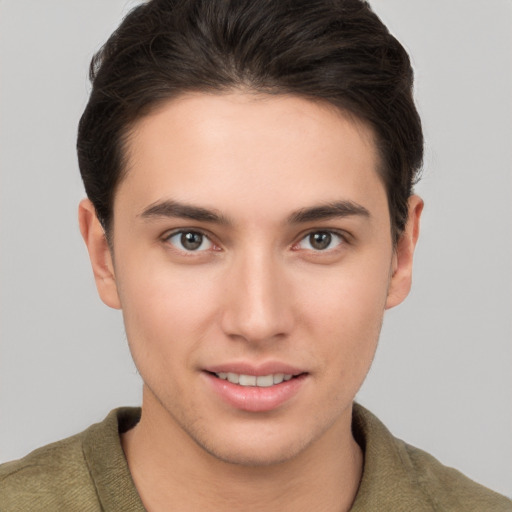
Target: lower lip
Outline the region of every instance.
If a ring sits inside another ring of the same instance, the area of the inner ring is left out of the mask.
[[[233,407],[242,410],[252,412],[264,412],[276,409],[287,402],[296,395],[305,382],[307,374],[300,375],[282,383],[267,387],[245,386],[234,384],[226,380],[221,379],[210,373],[204,372],[210,384],[215,392],[226,402]]]

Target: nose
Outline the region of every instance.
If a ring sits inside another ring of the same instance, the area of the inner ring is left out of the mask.
[[[230,337],[243,339],[248,342],[257,343],[276,340],[288,336],[293,328],[294,320],[292,303],[293,299],[283,263],[270,254],[266,254],[261,251],[253,250],[246,254],[242,255],[233,262],[230,270],[224,298],[224,306],[222,314],[222,329]]]

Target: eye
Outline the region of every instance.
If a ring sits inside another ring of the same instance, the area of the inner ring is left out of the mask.
[[[310,233],[306,236],[296,245],[299,249],[303,249],[317,251],[324,251],[335,248],[344,242],[344,240],[342,236],[331,231],[318,231]]]
[[[213,243],[207,236],[200,232],[194,231],[180,231],[172,234],[165,240],[180,251],[189,252],[199,252],[208,250],[213,247]]]

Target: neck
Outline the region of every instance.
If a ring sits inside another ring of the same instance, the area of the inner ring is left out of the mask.
[[[363,454],[351,434],[351,408],[341,420],[330,427],[321,437],[290,460],[274,464],[259,466],[246,466],[223,461],[210,454],[196,443],[168,417],[151,414],[154,405],[145,393],[141,419],[138,425],[123,435],[122,442],[134,483],[148,512],[156,512],[174,510],[203,510],[212,512],[233,509],[242,509],[248,512],[267,509],[284,512],[301,510],[348,511],[355,498],[362,474]]]

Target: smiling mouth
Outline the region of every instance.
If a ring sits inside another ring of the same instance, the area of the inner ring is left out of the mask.
[[[287,403],[303,389],[309,373],[298,370],[283,364],[266,365],[276,368],[257,369],[243,364],[231,364],[232,368],[211,368],[202,372],[209,377],[207,381],[211,385],[211,389],[228,405],[238,410],[254,413],[267,412],[280,408],[283,404]],[[228,369],[243,371],[248,373],[227,372]],[[280,373],[279,370],[287,371],[292,373]],[[278,370],[279,373],[266,373]]]
[[[214,371],[213,375],[220,379],[225,380],[233,384],[250,387],[270,387],[290,380],[304,374],[296,375],[279,373],[260,376],[251,375],[228,372],[223,372],[215,373]]]

